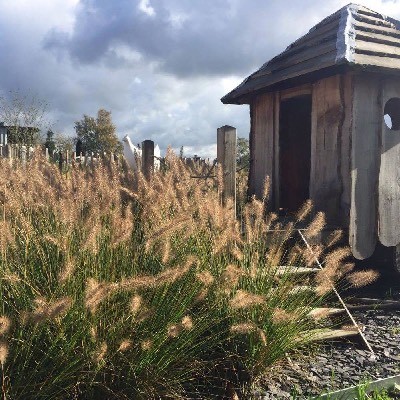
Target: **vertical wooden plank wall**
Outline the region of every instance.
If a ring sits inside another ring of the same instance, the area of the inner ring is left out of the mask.
[[[325,212],[328,224],[335,225],[341,225],[346,218],[347,209],[342,206],[342,195],[345,189],[345,185],[349,186],[349,179],[345,177],[351,173],[343,160],[343,153],[349,152],[345,137],[350,132],[345,130],[345,123],[351,119],[351,99],[345,98],[344,83],[342,75],[337,75],[317,81],[313,86],[312,99],[313,108],[312,117],[311,150],[310,196],[317,210]]]
[[[381,243],[386,246],[397,246],[400,242],[400,130],[392,130],[387,127],[383,118],[384,114],[384,108],[387,101],[392,98],[400,98],[400,82],[395,78],[384,80],[382,90],[382,99],[380,121],[382,127],[381,154],[381,159],[379,179],[379,238]],[[399,115],[400,110],[396,110]]]
[[[380,157],[380,133],[382,128],[381,123],[382,118],[381,114],[380,83],[376,76],[364,73],[354,76],[354,91],[352,141],[351,204],[349,235],[349,239],[353,254],[357,259],[365,259],[373,254],[377,240],[377,191]]]
[[[353,75],[349,72],[348,74],[342,75],[340,79],[342,103],[344,110],[340,149],[340,176],[342,188],[340,199],[340,226],[348,230],[350,219],[351,197],[351,141],[353,118],[353,105],[354,83]]]
[[[279,207],[280,201],[280,171],[279,164],[280,166],[279,155],[280,148],[279,145],[280,137],[279,133],[280,127],[280,103],[281,99],[280,92],[275,92],[274,97],[274,112],[273,151],[273,174],[271,182],[271,194],[273,201],[273,206],[276,211]]]
[[[263,194],[265,178],[269,176],[272,184],[273,178],[274,152],[274,93],[268,93],[259,96],[251,103],[251,148],[252,152],[251,157],[250,173],[251,179],[249,190],[250,194],[254,194],[256,197],[261,198]],[[269,199],[274,198],[270,189]]]

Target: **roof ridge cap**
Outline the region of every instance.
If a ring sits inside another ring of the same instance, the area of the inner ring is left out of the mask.
[[[352,3],[344,7],[343,7],[341,11],[341,15],[337,35],[336,47],[337,51],[336,62],[346,61],[351,63],[354,62],[354,53],[356,44],[355,39],[356,34],[354,24],[354,16],[358,11],[360,7],[359,5]]]

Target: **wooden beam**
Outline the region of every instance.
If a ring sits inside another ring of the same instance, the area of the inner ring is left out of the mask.
[[[379,147],[381,126],[380,103],[380,81],[365,73],[355,76],[352,139],[351,205],[350,216],[349,239],[353,254],[358,259],[365,259],[371,256],[374,252],[377,240],[377,189],[379,170]]]
[[[395,131],[388,128],[383,118],[385,105],[388,100],[392,98],[400,98],[400,82],[396,79],[388,79],[383,83],[382,102],[380,109],[381,140],[380,161],[379,186],[379,238],[381,243],[385,246],[395,246],[400,243],[400,167],[399,163],[400,159],[400,131]],[[396,111],[400,114],[400,110]]]
[[[341,83],[341,75],[336,75],[318,81],[313,85],[311,144],[310,197],[318,211],[323,211],[326,215],[328,224],[335,225],[339,225],[340,215],[340,200],[342,189],[342,181],[340,173],[341,151],[341,142],[343,134],[350,134],[347,132],[343,133],[343,127],[345,116],[349,111],[343,103]]]
[[[151,140],[146,140],[142,142],[142,172],[146,179],[150,180],[152,175],[154,171],[154,142]]]
[[[311,334],[311,341],[321,341],[339,339],[353,336],[357,336],[359,333],[357,329],[358,328],[350,327],[352,328],[340,329],[330,329],[316,332],[313,334]]]
[[[280,137],[279,130],[280,132],[280,121],[279,123],[280,115],[280,102],[281,100],[279,91],[274,94],[274,104],[273,117],[274,121],[273,130],[273,135],[274,139],[273,141],[274,145],[273,150],[273,178],[271,184],[273,198],[274,204],[274,209],[278,210],[280,202],[280,170],[279,166],[280,162],[280,147],[279,143]]]
[[[227,199],[229,199],[233,202],[234,213],[236,216],[236,165],[237,139],[236,128],[225,125],[217,129],[217,157],[219,168],[222,168],[223,180],[223,190],[222,199],[225,204]]]
[[[252,180],[251,185],[254,193],[257,198],[261,199],[264,191],[264,185],[267,175],[272,181],[274,176],[274,97],[273,93],[269,93],[258,96],[252,104],[252,152],[251,156],[252,162]],[[270,190],[268,201],[272,198]],[[272,184],[271,186],[276,186]]]

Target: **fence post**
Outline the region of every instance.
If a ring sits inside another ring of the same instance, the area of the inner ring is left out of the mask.
[[[226,125],[217,129],[217,159],[219,166],[222,170],[223,180],[223,189],[222,200],[224,205],[229,197],[233,202],[233,209],[235,217],[236,215],[236,154],[237,150],[236,145],[237,138],[236,133],[236,128]]]
[[[147,180],[150,180],[152,174],[154,170],[154,142],[151,140],[146,140],[142,142],[142,172]]]
[[[27,149],[25,145],[22,145],[21,148],[21,162],[24,167],[26,164],[27,153]]]
[[[59,161],[58,159],[59,168],[60,172],[62,172],[63,164],[63,155],[61,151],[59,151]]]

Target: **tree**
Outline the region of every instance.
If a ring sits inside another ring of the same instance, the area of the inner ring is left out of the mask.
[[[56,145],[54,139],[54,132],[50,129],[49,129],[46,134],[46,139],[44,143],[45,148],[47,148],[50,155],[52,155],[53,154],[56,147]]]
[[[74,150],[74,138],[70,136],[68,136],[62,133],[58,132],[55,136],[54,138],[55,148],[56,151],[66,152],[67,150],[71,155]]]
[[[75,122],[75,130],[77,135],[76,140],[80,140],[82,144],[82,148],[83,152],[103,153],[104,152],[121,153],[123,149],[122,143],[118,139],[115,126],[112,122],[111,116],[111,112],[103,109],[99,109],[96,118],[86,115],[84,115],[82,120]]]
[[[247,138],[243,138],[239,137],[237,140],[237,169],[248,171],[250,166],[250,156],[249,145],[249,141]]]
[[[18,91],[10,91],[8,96],[0,96],[0,120],[7,127],[8,133],[8,142],[14,144],[22,144],[32,146],[40,143],[41,130],[48,129],[51,124],[47,118],[47,108],[48,106],[46,102],[33,95],[23,95]]]

